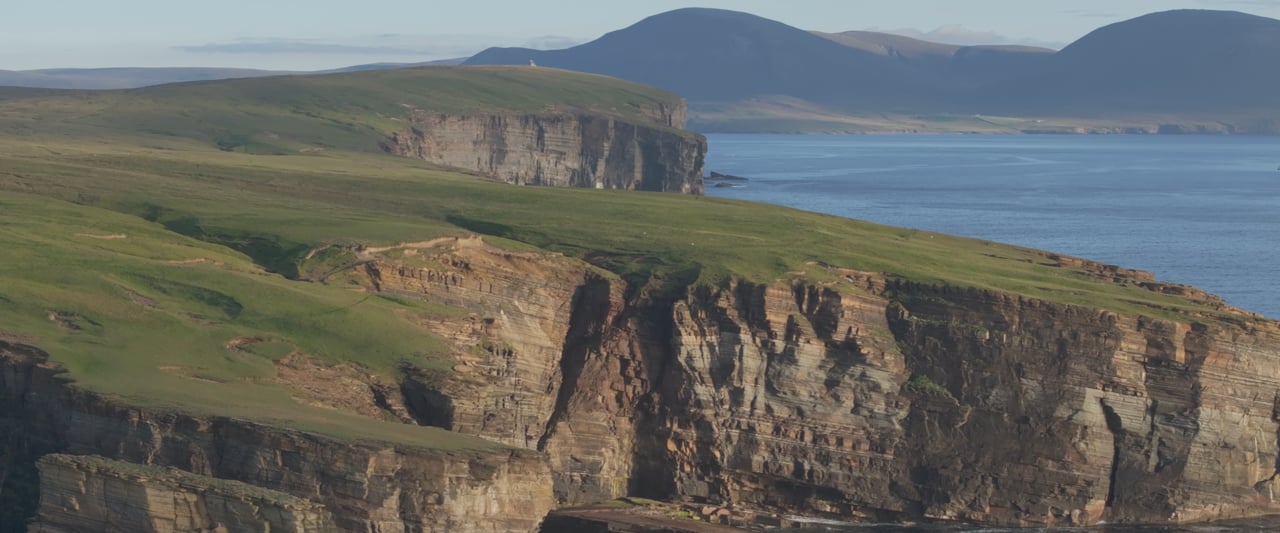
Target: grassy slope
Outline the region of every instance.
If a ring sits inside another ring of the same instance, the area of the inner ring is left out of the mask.
[[[382,135],[406,128],[403,119],[414,109],[454,113],[485,112],[540,112],[559,109],[583,109],[631,120],[648,121],[641,113],[642,106],[677,103],[680,99],[671,93],[600,76],[539,68],[517,67],[490,67],[480,68],[432,67],[313,76],[295,76],[185,83],[121,91],[32,91],[16,89],[0,90],[0,125],[10,135],[76,137],[145,135],[145,142],[153,145],[189,139],[216,145],[226,150],[265,154],[296,153],[300,150],[335,149],[375,151]]]
[[[283,388],[262,380],[273,375],[272,359],[296,350],[334,361],[357,360],[376,372],[390,374],[402,361],[429,368],[448,368],[443,344],[415,324],[415,319],[451,312],[424,302],[393,301],[316,284],[305,285],[263,272],[247,258],[225,248],[178,235],[136,217],[31,195],[0,193],[0,246],[7,258],[0,266],[0,332],[48,350],[81,385],[144,405],[281,422],[300,428],[350,436],[450,447],[480,445],[478,441],[435,430],[384,423],[296,404]],[[247,350],[227,349],[227,342],[240,336],[274,340]]]
[[[813,261],[914,279],[982,287],[1136,313],[1200,311],[1184,300],[1092,281],[1081,272],[1042,265],[1033,250],[872,224],[767,205],[667,194],[506,186],[431,168],[420,162],[367,152],[359,141],[322,152],[272,156],[221,151],[201,137],[138,131],[139,121],[167,121],[180,130],[204,125],[181,117],[181,105],[198,103],[201,114],[238,116],[250,108],[286,114],[302,128],[308,121],[245,95],[256,91],[309,103],[320,97],[293,85],[302,79],[274,80],[248,80],[158,88],[156,92],[123,92],[0,101],[0,238],[7,259],[0,264],[0,333],[24,338],[50,352],[83,386],[148,404],[276,421],[328,433],[449,447],[480,445],[478,441],[425,429],[349,417],[295,404],[280,387],[255,379],[271,376],[271,360],[293,348],[334,361],[356,361],[386,375],[405,359],[427,367],[447,368],[440,343],[414,324],[414,318],[452,312],[423,302],[396,302],[321,284],[293,281],[261,271],[259,264],[287,273],[313,247],[335,243],[385,244],[480,231],[499,244],[539,247],[580,257],[632,279],[720,282],[732,275],[765,282],[801,273],[827,276]],[[597,94],[587,105],[624,106],[626,98],[647,98],[640,89],[620,101],[605,95],[618,81],[524,68],[533,76],[513,85],[520,94]],[[385,92],[386,75],[429,95],[439,80],[427,77],[410,84],[406,72],[370,74],[363,95]],[[279,340],[261,353],[226,349],[227,341],[243,335]],[[347,89],[365,75],[341,75],[331,92],[359,102]],[[508,73],[484,69],[475,75],[495,88],[507,84],[488,77]],[[368,125],[380,117],[330,105]],[[56,117],[31,121],[31,112],[56,108]],[[332,124],[328,118],[312,118],[318,131]],[[465,82],[466,71],[450,71]]]

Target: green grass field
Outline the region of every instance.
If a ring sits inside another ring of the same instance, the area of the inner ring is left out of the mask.
[[[294,76],[176,84],[121,91],[65,91],[0,89],[0,123],[7,136],[55,138],[97,138],[118,142],[126,138],[151,146],[184,149],[182,141],[193,140],[229,151],[276,155],[330,149],[376,152],[382,135],[406,128],[404,120],[412,110],[447,113],[500,112],[587,111],[645,123],[642,109],[679,101],[672,93],[601,76],[540,68],[514,67],[475,67],[466,69],[438,67],[313,76]]]
[[[480,232],[494,245],[559,252],[588,261],[637,283],[661,283],[669,288],[741,278],[759,282],[831,276],[819,264],[886,273],[906,279],[992,289],[1132,313],[1158,314],[1209,313],[1189,301],[1093,280],[1083,272],[1046,265],[1039,252],[993,243],[885,226],[761,204],[671,194],[521,187],[493,183],[370,150],[409,94],[425,109],[529,111],[560,106],[619,113],[671,96],[611,79],[546,70],[508,69],[427,69],[299,78],[274,78],[186,84],[133,91],[0,96],[0,321],[0,334],[39,346],[61,363],[81,386],[152,407],[251,418],[329,434],[451,448],[489,446],[473,438],[302,406],[271,381],[272,360],[296,350],[328,361],[361,363],[374,373],[391,377],[402,363],[443,370],[451,366],[442,343],[416,324],[417,319],[459,312],[425,302],[386,299],[323,284],[292,280],[308,269],[302,258],[313,248],[335,244],[388,244]],[[302,153],[278,143],[273,156],[219,148],[214,130],[267,130],[299,146],[325,142],[327,150]],[[271,340],[257,351],[227,348],[239,336]]]

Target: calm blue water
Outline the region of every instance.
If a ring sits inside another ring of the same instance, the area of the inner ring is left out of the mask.
[[[707,188],[707,195],[771,203],[888,224],[1017,244],[1154,272],[1159,280],[1194,285],[1224,297],[1230,304],[1280,319],[1280,138],[1204,136],[1019,136],[893,135],[841,136],[709,134],[708,170],[750,178],[738,188]]]
[[[828,526],[829,527],[786,530],[786,533],[825,533],[829,532],[848,533],[1199,533],[1274,532],[1280,528],[1280,517],[1266,517],[1255,519],[1228,521],[1211,524],[1179,526],[1099,526],[1084,528],[995,528],[952,525],[926,526],[876,525],[850,527]]]

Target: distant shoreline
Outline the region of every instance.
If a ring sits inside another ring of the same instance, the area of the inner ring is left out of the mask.
[[[695,111],[690,118],[689,129],[702,134],[744,133],[771,134],[836,134],[840,135],[883,134],[1040,135],[1255,135],[1269,136],[1280,135],[1280,123],[1266,120],[1256,120],[1251,123],[1246,120],[1167,119],[1095,120],[1064,118],[1037,119],[1013,117],[897,117],[840,115],[793,117],[708,117]]]

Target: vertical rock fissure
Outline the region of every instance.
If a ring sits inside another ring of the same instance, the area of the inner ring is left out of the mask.
[[[631,453],[631,471],[628,482],[628,492],[635,496],[659,499],[671,498],[677,494],[674,471],[680,463],[671,457],[672,452],[667,445],[672,433],[673,420],[671,404],[682,384],[679,359],[681,353],[675,308],[682,303],[690,307],[698,307],[712,298],[709,287],[703,286],[660,289],[646,282],[629,284],[627,300],[641,327],[641,334],[652,341],[640,343],[641,357],[645,364],[647,388],[640,396],[636,405],[635,441]]]
[[[1276,436],[1277,449],[1280,449],[1280,391],[1277,391],[1273,397],[1273,408],[1271,417],[1272,421],[1277,423]],[[1270,481],[1280,476],[1280,453],[1277,453],[1273,468],[1273,474],[1264,481]]]
[[[1115,500],[1118,474],[1122,450],[1122,441],[1123,429],[1121,419],[1114,409],[1103,400],[1100,400],[1108,430],[1113,435],[1113,456],[1109,474],[1109,482],[1105,504],[1106,508],[1111,508]]]
[[[47,360],[47,354],[37,348],[21,344],[13,344],[0,340],[0,431],[3,436],[0,440],[0,499],[0,531],[22,531],[29,519],[35,515],[38,506],[39,480],[35,462],[43,454],[55,451],[56,447],[37,431],[33,420],[37,406],[29,405],[36,366]]]
[[[601,344],[605,322],[608,318],[610,305],[610,285],[607,280],[590,275],[585,283],[576,289],[572,299],[568,330],[565,339],[559,365],[560,385],[555,404],[536,449],[543,452],[560,423],[569,413],[570,403],[577,391],[578,383],[587,359],[593,350]]]

